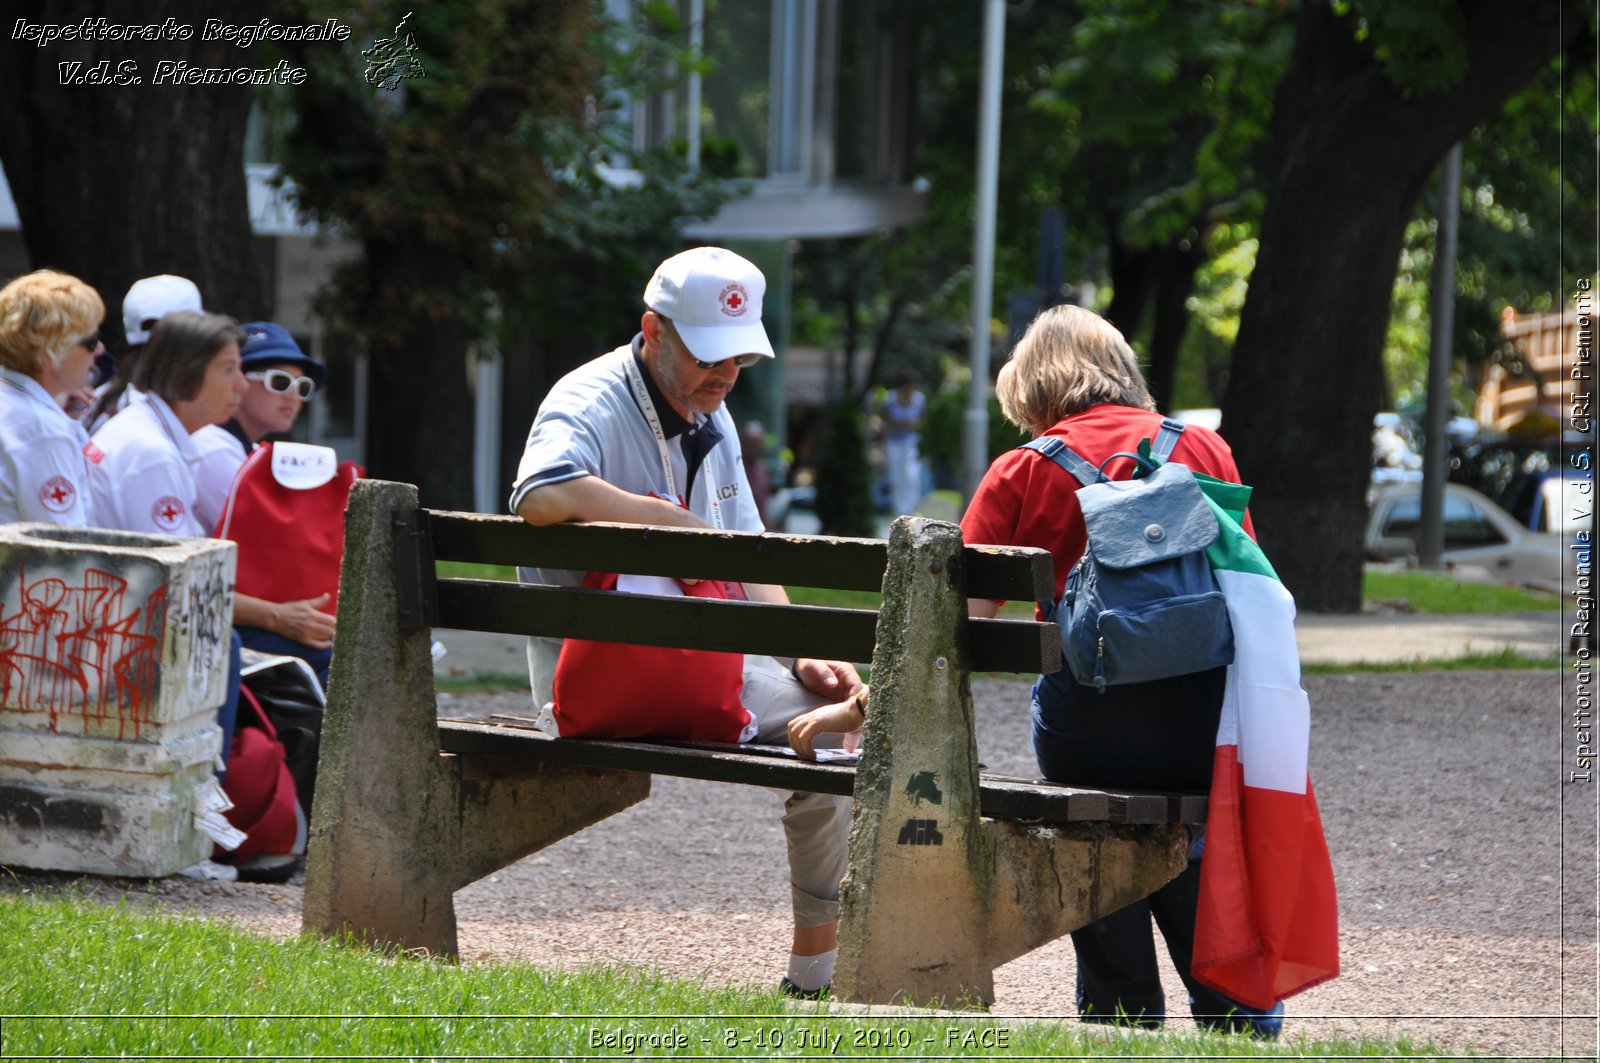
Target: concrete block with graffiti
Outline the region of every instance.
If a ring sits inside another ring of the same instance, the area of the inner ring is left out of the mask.
[[[232,543],[36,524],[0,525],[0,864],[124,875],[168,875],[210,854],[210,840],[195,826],[195,806],[212,775],[221,737],[214,716],[225,695],[235,561]]]

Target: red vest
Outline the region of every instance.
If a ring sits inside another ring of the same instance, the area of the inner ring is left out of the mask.
[[[344,534],[344,512],[350,486],[364,471],[351,461],[338,462],[331,448],[277,443],[277,461],[272,443],[258,445],[240,469],[233,483],[214,537],[232,540],[238,545],[237,592],[274,602],[302,601],[327,593],[332,596],[324,611],[335,614]]]

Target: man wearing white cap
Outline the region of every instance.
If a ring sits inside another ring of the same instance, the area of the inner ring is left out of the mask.
[[[702,246],[663,261],[645,289],[641,330],[631,342],[576,369],[551,388],[535,418],[511,495],[510,508],[534,526],[577,520],[764,531],[744,470],[738,432],[723,402],[742,371],[775,354],[760,319],[766,280],[754,264],[725,249]],[[791,995],[814,996],[831,981],[837,937],[838,887],[846,864],[850,798],[798,793],[787,796],[783,819],[788,846],[795,928],[789,969],[780,986]],[[752,655],[746,657],[742,702],[758,722],[757,742],[786,743],[788,720],[818,706],[840,701],[862,687],[854,667],[844,662],[804,660],[789,663]],[[535,703],[548,705],[560,641],[534,638],[528,648]],[[523,569],[524,581],[576,586],[583,574],[545,569]],[[750,584],[745,587],[752,600],[787,602],[783,587]]]

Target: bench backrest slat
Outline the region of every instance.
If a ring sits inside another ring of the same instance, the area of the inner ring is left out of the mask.
[[[878,614],[870,610],[714,601],[473,580],[445,579],[436,583],[437,614],[427,619],[431,626],[732,652],[811,657],[866,662],[872,658]],[[1053,672],[1060,667],[1060,643],[1054,627],[1026,621],[982,620],[970,622],[971,668],[978,671]]]
[[[836,589],[880,591],[887,560],[887,545],[883,540],[663,528],[632,525],[568,524],[534,527],[517,518],[423,510],[434,559],[517,565],[577,571],[615,572],[729,580]],[[964,549],[968,596],[1036,602],[1054,596],[1051,560],[1047,551],[970,545]]]

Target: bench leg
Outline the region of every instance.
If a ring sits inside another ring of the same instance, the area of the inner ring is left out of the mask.
[[[649,795],[648,775],[568,770],[517,772],[474,758],[445,757],[439,751],[429,630],[400,628],[396,597],[392,513],[417,507],[415,487],[362,479],[350,495],[341,588],[339,642],[332,666],[308,856],[303,918],[305,930],[327,934],[352,933],[362,940],[452,956],[456,954],[455,890],[562,837],[624,809]]]
[[[960,534],[956,525],[902,517],[893,523],[877,635],[871,698],[850,841],[850,865],[841,894],[840,946],[832,989],[840,999],[864,1003],[960,1006],[992,1003],[994,967],[1157,889],[1181,871],[1189,839],[1182,828],[1147,828],[1118,835],[1106,828],[1028,829],[981,819],[973,707],[967,663]]]
[[[1148,895],[1175,878],[1187,866],[1191,838],[1187,828],[1176,825],[1113,827],[1108,825],[1056,826],[985,820],[982,824],[992,865],[988,868],[987,961],[996,967]]]

